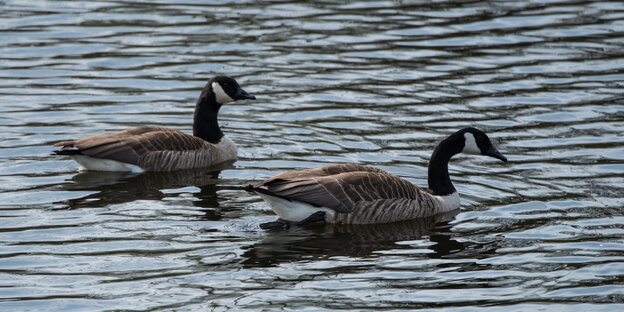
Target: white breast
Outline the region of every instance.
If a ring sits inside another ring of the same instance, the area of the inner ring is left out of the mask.
[[[234,160],[237,159],[237,147],[235,143],[231,139],[224,135],[219,142],[220,143],[214,144],[217,148],[219,156],[217,158],[217,162],[222,162],[230,160]]]
[[[436,214],[451,211],[460,208],[461,202],[459,194],[456,192],[448,195],[443,196],[433,195],[432,196],[437,202],[434,208],[436,212],[431,214]]]

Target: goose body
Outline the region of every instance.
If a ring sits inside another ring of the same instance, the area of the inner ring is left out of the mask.
[[[62,147],[53,153],[60,155],[69,155],[79,164],[81,169],[100,171],[129,171],[133,172],[154,171],[171,171],[175,170],[208,167],[237,158],[237,148],[233,141],[225,136],[219,127],[217,117],[218,111],[222,104],[241,99],[256,99],[243,90],[233,78],[219,76],[210,80],[204,88],[196,104],[193,128],[193,136],[177,130],[161,127],[143,126],[116,132],[90,136],[75,140],[62,141],[53,145]]]
[[[312,215],[322,215],[325,222],[343,224],[360,224],[387,223],[425,217],[458,209],[460,205],[460,198],[448,175],[448,162],[452,156],[460,152],[485,155],[506,161],[505,157],[496,150],[485,133],[475,128],[464,128],[445,139],[434,150],[429,166],[429,190],[419,187],[401,178],[374,167],[351,164],[332,165],[319,168],[287,172],[275,176],[257,184],[247,186],[246,189],[259,194],[282,220],[299,223]]]

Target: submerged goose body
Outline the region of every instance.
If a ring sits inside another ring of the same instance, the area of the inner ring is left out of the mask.
[[[506,161],[505,157],[496,150],[485,133],[475,128],[464,128],[445,139],[435,149],[430,160],[428,176],[429,189],[421,188],[401,178],[376,168],[360,165],[348,164],[332,165],[324,167],[283,173],[256,184],[247,186],[246,189],[259,194],[268,204],[280,219],[290,222],[300,222],[321,220],[329,223],[348,224],[361,224],[386,223],[425,217],[460,208],[460,198],[448,175],[448,162],[451,157],[461,152],[472,154],[480,154]]]
[[[53,153],[60,155],[69,155],[80,165],[81,169],[100,171],[130,171],[134,172],[151,171],[171,171],[175,170],[208,167],[237,158],[237,148],[233,141],[228,138],[222,133],[217,120],[218,111],[223,104],[236,100],[256,98],[243,90],[233,78],[219,76],[210,80],[203,89],[201,94],[197,101],[194,116],[193,135],[189,135],[177,130],[161,127],[144,126],[116,132],[85,137],[77,140],[62,141],[53,145],[62,147]]]

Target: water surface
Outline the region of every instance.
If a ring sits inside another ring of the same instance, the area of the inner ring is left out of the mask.
[[[363,310],[441,309],[445,310],[566,311],[570,309],[614,311],[624,309],[624,95],[624,3],[617,1],[440,1],[280,2],[223,1],[33,1],[0,1],[0,247],[0,310],[31,311]],[[319,225],[278,232],[262,232],[257,225],[276,219],[265,203],[239,187],[285,171],[338,163],[357,163],[378,167],[425,186],[429,154],[441,139],[467,125],[484,129],[510,161],[506,163],[483,157],[457,156],[450,165],[451,176],[462,197],[462,208],[450,214],[395,224],[339,227]],[[144,125],[164,126],[190,132],[195,99],[208,79],[220,73],[232,76],[259,100],[233,103],[222,108],[220,118],[223,129],[239,146],[239,161],[221,168],[137,175],[81,172],[72,160],[48,155],[57,141]]]

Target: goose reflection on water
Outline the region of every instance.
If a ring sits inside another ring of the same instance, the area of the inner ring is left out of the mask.
[[[426,247],[432,251],[423,253],[428,257],[438,258],[460,251],[464,248],[462,243],[453,240],[449,224],[460,211],[455,210],[450,212],[439,214],[429,217],[393,223],[360,225],[354,224],[347,225],[327,224],[312,224],[301,227],[293,227],[287,230],[266,232],[265,237],[257,243],[247,247],[243,255],[243,265],[250,267],[267,267],[274,266],[280,263],[312,258],[327,258],[336,256],[363,257],[382,251],[415,248],[407,244],[396,244],[400,242],[416,240],[428,236],[433,244]]]
[[[182,170],[170,172],[149,172],[140,174],[125,172],[101,172],[87,171],[78,173],[71,178],[70,183],[62,186],[65,190],[78,191],[93,191],[89,195],[77,198],[70,199],[65,202],[66,208],[72,209],[105,207],[110,205],[119,204],[140,200],[153,200],[160,201],[167,197],[178,196],[174,193],[168,193],[167,190],[189,187],[197,187],[200,192],[192,192],[193,197],[198,199],[191,202],[193,206],[205,208],[205,219],[212,220],[222,219],[218,210],[219,204],[217,197],[219,175],[222,170],[231,167],[231,163],[214,168]]]

